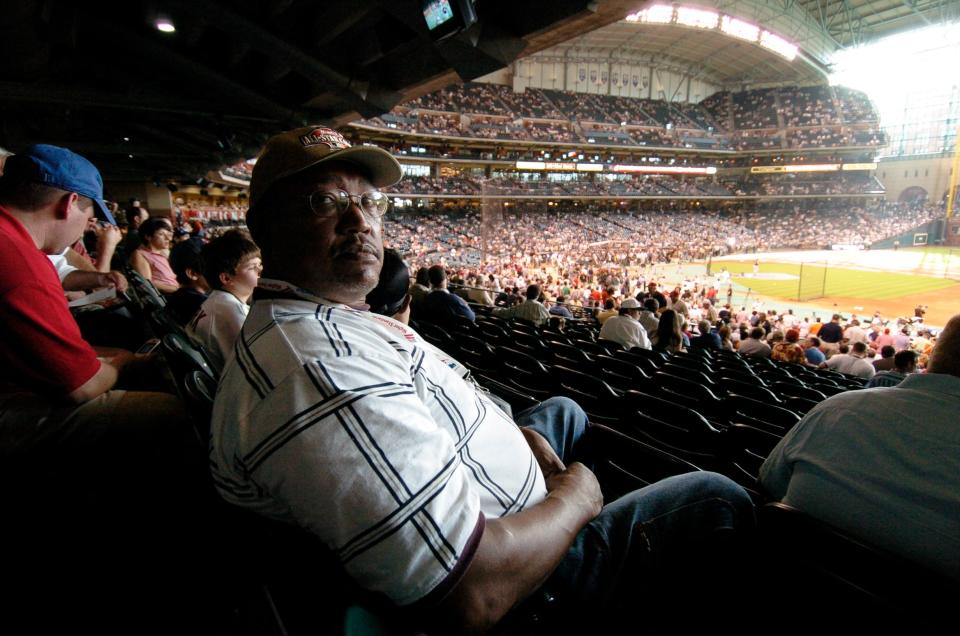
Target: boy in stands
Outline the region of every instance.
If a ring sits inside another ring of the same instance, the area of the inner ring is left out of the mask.
[[[241,231],[231,231],[205,245],[202,252],[204,275],[212,290],[209,296],[186,328],[193,339],[204,347],[215,370],[220,373],[233,348],[249,309],[248,301],[257,285],[262,268],[259,248]]]

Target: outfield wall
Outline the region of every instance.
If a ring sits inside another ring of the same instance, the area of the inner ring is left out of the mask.
[[[899,235],[878,241],[870,245],[871,249],[893,249],[896,243],[901,247],[907,247],[931,245],[938,244],[939,239],[943,236],[944,219],[937,219],[923,224]]]

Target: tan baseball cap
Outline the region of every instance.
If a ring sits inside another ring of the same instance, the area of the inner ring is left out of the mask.
[[[327,161],[335,160],[355,164],[365,169],[375,187],[382,188],[396,183],[403,177],[400,165],[389,152],[374,146],[351,146],[340,133],[330,128],[311,126],[288,131],[275,135],[268,140],[257,159],[252,175],[250,187],[250,207],[255,208],[258,202],[275,182]]]

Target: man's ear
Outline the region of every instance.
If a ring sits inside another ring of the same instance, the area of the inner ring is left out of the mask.
[[[79,197],[76,193],[69,192],[71,193],[66,193],[57,200],[55,206],[55,215],[57,220],[66,220],[70,214],[70,209],[72,205],[75,205]]]
[[[225,286],[230,283],[232,279],[232,275],[226,272],[219,272],[219,279],[221,286]]]

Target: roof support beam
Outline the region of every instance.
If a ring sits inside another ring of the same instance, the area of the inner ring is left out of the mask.
[[[170,0],[179,12],[188,13],[196,19],[207,21],[212,17],[228,31],[243,39],[252,47],[274,58],[282,60],[298,73],[312,82],[335,90],[347,100],[353,108],[366,116],[387,112],[401,99],[399,94],[367,81],[345,75],[323,63],[318,59],[219,3],[208,0]]]

